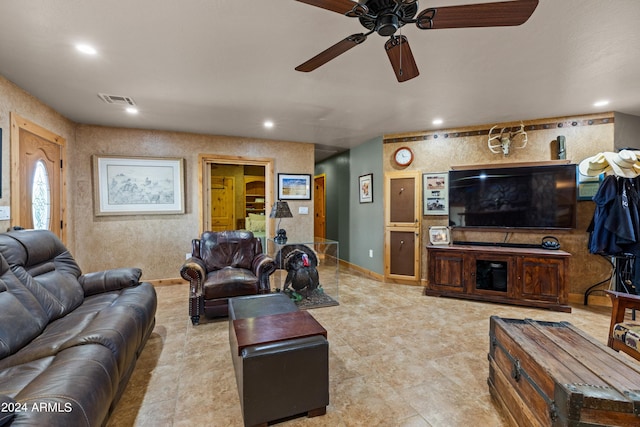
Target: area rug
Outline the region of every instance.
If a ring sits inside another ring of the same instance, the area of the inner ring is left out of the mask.
[[[307,295],[300,294],[289,290],[284,291],[295,303],[299,309],[305,310],[310,309],[323,307],[336,306],[340,304],[333,298],[324,292],[322,287],[311,292]]]

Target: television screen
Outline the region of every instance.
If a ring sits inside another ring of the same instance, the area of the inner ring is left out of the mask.
[[[449,224],[454,227],[568,229],[576,227],[576,165],[572,164],[558,165],[476,169],[468,170],[453,170],[449,172]]]

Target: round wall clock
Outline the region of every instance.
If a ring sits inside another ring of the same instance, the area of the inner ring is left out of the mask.
[[[407,147],[400,147],[395,151],[393,159],[399,166],[405,167],[412,163],[413,159],[414,159],[414,155],[411,149]]]

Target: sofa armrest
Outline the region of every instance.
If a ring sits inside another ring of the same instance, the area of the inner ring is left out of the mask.
[[[202,291],[200,288],[206,277],[206,268],[203,261],[199,258],[195,257],[191,257],[185,261],[180,270],[181,277],[190,282],[190,294],[193,296],[199,295]]]
[[[83,288],[86,296],[137,286],[139,282],[142,272],[140,268],[118,268],[85,274],[80,276],[78,280]]]
[[[259,293],[270,293],[270,288],[269,277],[276,269],[276,264],[273,258],[263,253],[262,253],[255,256],[252,263],[252,270],[254,274],[255,274],[259,281]]]

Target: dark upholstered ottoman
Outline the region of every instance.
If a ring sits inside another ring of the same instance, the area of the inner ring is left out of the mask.
[[[229,300],[229,339],[245,426],[266,426],[268,422],[303,414],[310,417],[325,414],[329,399],[328,362],[328,343],[325,329],[306,311],[300,311],[287,295],[279,293],[233,298]]]

